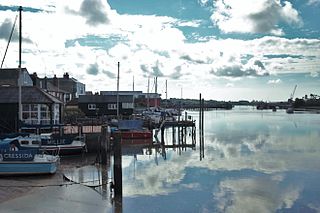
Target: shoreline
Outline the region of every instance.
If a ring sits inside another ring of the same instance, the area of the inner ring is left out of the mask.
[[[41,175],[31,175],[23,176],[25,175],[13,176],[0,176],[0,205],[5,202],[11,200],[35,193],[42,189],[49,187],[56,186],[60,186],[70,182],[64,179],[63,175],[64,171],[68,171],[70,169],[87,165],[94,163],[95,158],[95,154],[88,153],[83,156],[71,156],[61,158],[60,165],[56,173],[55,174]]]

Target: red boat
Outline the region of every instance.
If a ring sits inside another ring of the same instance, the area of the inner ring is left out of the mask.
[[[115,131],[114,134],[115,137],[119,136],[122,139],[148,139],[152,138],[152,132],[149,130],[131,130],[127,131]]]

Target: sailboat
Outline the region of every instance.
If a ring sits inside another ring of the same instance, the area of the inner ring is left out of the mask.
[[[11,139],[6,139],[0,140],[0,175],[21,175],[44,174],[54,174],[58,168],[59,162],[59,156],[48,155],[40,153],[38,149],[23,149],[16,138]]]
[[[41,154],[38,149],[24,149],[20,144],[17,138],[8,138],[0,140],[0,175],[34,174],[52,174],[56,172],[59,162],[59,156]],[[19,17],[20,21],[19,32],[19,75],[18,79],[19,93],[19,109],[18,116],[20,123],[22,120],[22,108],[21,93],[22,87],[21,82],[21,53],[22,33],[21,29],[22,15],[22,8],[20,5],[19,10]],[[19,129],[20,132],[20,126]]]

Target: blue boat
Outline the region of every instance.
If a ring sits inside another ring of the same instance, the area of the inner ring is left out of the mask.
[[[0,140],[0,175],[20,175],[43,174],[54,174],[56,171],[59,164],[59,156],[49,155],[39,153],[39,149],[25,149],[21,147],[17,139],[13,138],[14,139],[6,139]]]

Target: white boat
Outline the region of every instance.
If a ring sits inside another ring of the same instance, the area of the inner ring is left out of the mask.
[[[17,137],[12,139],[6,139],[0,140],[0,175],[20,175],[43,174],[54,174],[58,168],[59,162],[59,156],[49,155],[39,153],[39,150],[35,149],[23,149],[18,142]]]
[[[19,137],[18,140],[22,148],[38,148],[47,152],[48,153],[52,154],[67,155],[71,155],[80,154],[86,151],[86,146],[85,142],[82,141],[75,138],[69,137],[54,137],[52,133],[45,133],[38,135],[34,135],[32,134],[28,136],[24,137]]]
[[[289,114],[293,114],[294,113],[294,109],[291,107],[290,107],[286,109],[286,112]]]

